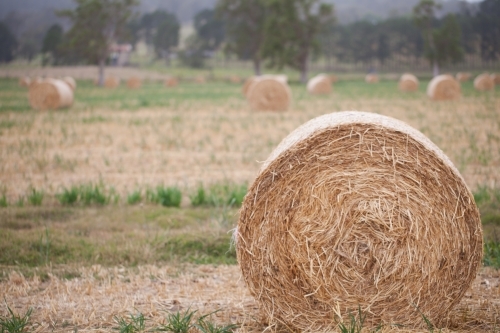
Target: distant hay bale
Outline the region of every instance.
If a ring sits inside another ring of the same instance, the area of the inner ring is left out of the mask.
[[[67,84],[73,90],[71,91],[75,91],[75,90],[77,86],[76,81],[73,77],[67,76],[66,76],[61,79],[61,80]]]
[[[287,77],[271,75],[264,75],[254,79],[248,90],[247,99],[252,109],[262,111],[284,111],[288,109],[291,101],[291,91],[285,79]]]
[[[257,77],[256,76],[252,76],[252,77],[247,78],[244,83],[242,87],[242,94],[246,97],[248,93],[250,87]]]
[[[377,83],[379,82],[379,78],[377,74],[370,73],[365,76],[365,82],[368,83]]]
[[[484,73],[479,75],[474,79],[474,86],[476,90],[482,91],[486,91],[493,90],[495,86],[495,82],[494,81],[488,73]]]
[[[38,77],[33,78],[30,83],[30,87],[38,84],[43,82],[44,80],[43,78],[38,76]]]
[[[205,84],[206,82],[206,78],[203,76],[198,76],[194,78],[194,82],[198,84]]]
[[[164,85],[167,87],[174,87],[178,85],[178,79],[174,77],[170,77],[168,78],[164,81]]]
[[[334,83],[338,82],[338,79],[336,75],[332,74],[330,74],[329,76],[328,74],[331,83],[333,84]]]
[[[142,85],[142,81],[140,78],[136,77],[132,77],[127,80],[127,87],[130,89],[139,89]]]
[[[332,84],[329,76],[328,76],[324,74],[320,74],[310,79],[307,84],[307,89],[309,93],[314,94],[327,94],[331,93],[332,88]]]
[[[436,101],[447,100],[452,100],[460,98],[462,94],[460,84],[455,80],[453,76],[445,74],[443,75],[439,75],[433,78],[429,83],[427,87],[427,94],[431,99]]]
[[[496,85],[500,85],[500,74],[492,74],[491,77],[493,80],[495,84]]]
[[[29,102],[33,109],[42,110],[65,108],[72,105],[74,98],[73,92],[69,86],[63,80],[47,79],[42,82],[37,84],[31,85],[29,89]]]
[[[456,75],[456,79],[460,82],[465,82],[471,79],[471,74],[470,73],[462,72],[458,72]]]
[[[339,112],[318,117],[304,124],[284,139],[263,164],[259,174],[249,189],[242,206],[235,236],[237,256],[244,280],[270,323],[280,323],[293,330],[308,332],[336,331],[340,320],[349,320],[349,314],[357,314],[358,306],[366,317],[366,325],[374,327],[380,323],[414,326],[425,325],[421,313],[437,326],[460,300],[473,281],[482,259],[482,230],[480,216],[472,195],[458,171],[442,151],[420,132],[402,122],[382,115],[360,112]]]
[[[104,82],[104,86],[107,88],[117,88],[120,84],[120,80],[119,78],[110,76],[111,77],[106,77],[106,78]]]
[[[413,74],[405,73],[400,78],[398,85],[399,90],[405,92],[412,92],[417,91],[419,86],[419,82],[418,78],[414,75]]]
[[[19,82],[18,82],[20,87],[26,87],[26,88],[30,86],[31,84],[31,78],[27,76],[24,76],[19,78]]]
[[[236,84],[240,84],[242,81],[242,79],[238,76],[234,76],[234,75],[229,77],[229,82]]]

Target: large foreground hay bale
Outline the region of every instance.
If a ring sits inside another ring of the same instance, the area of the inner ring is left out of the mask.
[[[320,74],[310,79],[307,84],[307,89],[309,93],[314,94],[327,94],[331,93],[332,88],[332,84],[329,76],[328,76],[324,74]]]
[[[74,97],[73,92],[67,84],[61,80],[51,79],[45,79],[43,82],[30,86],[29,93],[29,101],[32,108],[39,110],[56,109],[68,107],[72,105]]]
[[[456,79],[460,82],[465,82],[471,79],[471,74],[466,72],[458,72],[456,75]]]
[[[398,85],[399,90],[405,92],[412,92],[417,91],[419,86],[419,82],[418,78],[414,75],[409,73],[404,73],[400,78]]]
[[[32,81],[30,77],[26,76],[19,78],[19,82],[18,82],[20,87],[23,87],[28,88],[31,84]]]
[[[265,75],[254,79],[248,90],[247,99],[252,109],[262,111],[284,111],[288,109],[291,101],[291,91],[283,76]]]
[[[130,89],[139,89],[142,85],[142,81],[140,78],[136,77],[132,77],[127,80],[127,87]]]
[[[246,97],[248,93],[250,87],[254,81],[257,77],[256,76],[252,76],[252,77],[247,78],[244,83],[242,87],[242,94]]]
[[[500,85],[500,74],[492,74],[491,77],[493,80],[495,84],[496,85]]]
[[[379,78],[377,74],[370,73],[365,76],[365,82],[368,83],[377,83],[379,82]]]
[[[178,79],[174,77],[170,77],[165,80],[164,85],[167,87],[174,87],[178,85]]]
[[[479,75],[474,79],[474,86],[476,90],[482,91],[486,91],[493,90],[495,85],[494,81],[488,73],[484,73]]]
[[[77,86],[76,81],[73,77],[67,76],[66,76],[61,79],[61,80],[67,84],[71,89],[72,91],[76,91],[75,90]]]
[[[428,85],[427,90],[427,95],[433,100],[439,101],[440,100],[452,100],[457,99],[461,97],[461,89],[460,85],[452,76],[448,75],[438,75],[431,80]]]
[[[235,236],[237,255],[244,279],[252,294],[271,323],[278,322],[306,332],[336,331],[338,320],[347,320],[361,308],[370,327],[381,322],[415,326],[424,325],[421,312],[434,324],[439,324],[460,300],[472,282],[481,263],[482,251],[482,231],[480,217],[472,195],[458,171],[441,150],[422,134],[404,123],[385,116],[360,112],[339,112],[318,117],[301,126],[284,139],[264,163],[259,174],[244,199]]]
[[[120,84],[120,79],[115,77],[109,76],[111,77],[107,77],[104,82],[104,86],[107,88],[117,88]]]

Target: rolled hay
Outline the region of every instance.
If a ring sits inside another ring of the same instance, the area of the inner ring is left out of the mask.
[[[26,87],[26,88],[30,86],[31,84],[31,78],[27,76],[26,76],[18,78],[20,79],[18,83],[20,87]]]
[[[105,81],[104,82],[104,86],[107,88],[117,88],[120,84],[120,79],[115,77],[106,77]]]
[[[246,97],[248,93],[250,87],[257,77],[256,76],[252,76],[252,77],[247,78],[244,83],[242,87],[242,94]]]
[[[29,102],[33,109],[42,110],[65,108],[72,105],[74,98],[73,90],[62,80],[51,79],[47,79],[42,82],[29,87]]]
[[[167,87],[174,87],[178,85],[178,81],[177,78],[173,77],[171,77],[167,78],[164,82],[164,85]]]
[[[332,84],[329,76],[328,76],[324,74],[320,74],[310,79],[307,84],[307,89],[309,93],[314,94],[327,94],[331,93],[332,88]]]
[[[140,78],[136,77],[132,77],[127,80],[127,87],[130,89],[139,89],[142,85],[142,81]]]
[[[283,79],[283,77],[270,75],[265,75],[254,79],[248,90],[247,99],[252,109],[260,111],[286,111],[290,104],[292,95],[289,86]]]
[[[460,82],[465,82],[470,80],[471,76],[471,74],[466,72],[458,72],[456,75],[456,79]]]
[[[491,77],[493,80],[495,84],[496,85],[500,85],[500,74],[492,74]]]
[[[66,76],[61,79],[61,80],[67,84],[71,89],[72,91],[76,91],[75,90],[77,86],[76,81],[73,77],[67,76]]]
[[[424,325],[421,313],[437,326],[460,300],[472,282],[481,263],[482,251],[482,231],[480,217],[472,195],[458,171],[442,151],[421,133],[402,122],[382,115],[359,112],[339,112],[318,117],[304,124],[286,137],[263,164],[259,174],[249,189],[242,206],[235,236],[238,261],[246,284],[270,323],[280,323],[304,332],[335,331],[339,321],[349,320],[349,314],[358,313],[358,306],[366,317],[366,324],[372,327],[381,323],[415,326]]]
[[[328,75],[330,80],[332,84],[338,82],[338,79],[336,75],[331,74],[329,75]]]
[[[414,75],[409,73],[404,73],[400,78],[398,85],[399,90],[405,92],[412,92],[417,91],[419,86],[419,82],[418,78]]]
[[[486,91],[493,90],[495,86],[495,82],[494,81],[488,73],[484,73],[479,75],[474,79],[474,86],[476,90],[482,91]]]
[[[198,84],[202,84],[206,83],[206,80],[204,76],[198,76],[194,78],[194,82]]]
[[[379,82],[379,78],[377,74],[376,74],[370,73],[372,74],[367,74],[365,77],[365,82],[368,83],[377,83]]]
[[[229,78],[229,82],[236,84],[241,84],[242,80],[239,76],[230,76]]]
[[[460,98],[462,94],[460,84],[450,75],[445,74],[443,75],[439,75],[433,78],[429,83],[427,87],[427,94],[431,99],[436,101],[445,100],[452,100]]]
[[[45,80],[41,77],[36,77],[32,79],[30,83],[30,88],[35,85],[42,83]]]

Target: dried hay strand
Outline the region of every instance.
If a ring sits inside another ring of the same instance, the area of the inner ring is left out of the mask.
[[[471,76],[471,74],[466,72],[458,72],[456,75],[456,79],[460,82],[465,82],[470,80]]]
[[[452,76],[448,75],[438,75],[432,79],[429,83],[427,87],[427,94],[431,99],[436,101],[447,100],[452,100],[460,98],[462,94],[460,85]]]
[[[495,86],[495,82],[494,81],[488,73],[484,73],[479,75],[474,79],[474,88],[479,91],[486,91],[493,90]]]
[[[142,81],[140,78],[136,77],[132,77],[127,80],[127,87],[130,89],[139,89],[142,85]]]
[[[500,74],[492,74],[491,77],[493,80],[495,84],[496,85],[500,85]]]
[[[174,77],[168,77],[164,82],[165,87],[174,87],[178,85],[178,79]]]
[[[398,85],[399,90],[405,92],[412,92],[417,91],[419,86],[419,82],[418,78],[414,75],[409,73],[404,73],[400,78]]]
[[[117,88],[120,84],[120,79],[115,77],[107,77],[104,82],[104,86],[107,88]]]
[[[314,94],[327,94],[331,93],[332,87],[332,85],[330,77],[324,74],[320,74],[310,79],[307,84],[307,89],[309,93]]]
[[[292,93],[284,78],[280,76],[265,75],[256,78],[250,86],[248,91],[247,98],[251,108],[254,110],[263,111],[286,111],[290,105]]]
[[[42,110],[52,109],[53,110],[68,107],[72,105],[74,98],[73,92],[67,84],[61,80],[51,79],[47,79],[42,82],[29,87],[29,102],[33,109]]]
[[[368,83],[377,83],[379,82],[379,78],[377,74],[373,74],[373,73],[371,74],[367,74],[365,77],[365,82]]]
[[[76,81],[73,77],[67,76],[66,76],[61,79],[61,80],[67,84],[71,89],[72,91],[76,91],[75,90],[77,86]]]
[[[18,83],[20,87],[23,87],[28,88],[31,84],[31,78],[27,76],[23,76],[25,77],[20,77]]]
[[[382,115],[360,112],[341,112],[324,115],[307,122],[286,137],[263,164],[259,174],[247,193],[241,209],[236,236],[236,251],[243,278],[270,323],[279,323],[305,332],[336,331],[338,320],[347,319],[360,308],[366,316],[366,323],[371,326],[385,323],[415,326],[424,325],[421,313],[437,325],[460,300],[472,282],[481,263],[482,251],[482,231],[480,217],[472,195],[458,171],[442,151],[421,133],[402,122]]]

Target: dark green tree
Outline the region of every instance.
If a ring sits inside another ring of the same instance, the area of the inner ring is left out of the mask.
[[[111,44],[125,38],[126,25],[132,14],[132,8],[138,3],[137,0],[74,0],[76,3],[76,9],[61,11],[58,14],[71,20],[73,24],[72,28],[68,31],[66,40],[63,46],[67,51],[78,55],[89,63],[99,64],[99,84],[103,85],[105,63],[109,56]]]
[[[204,53],[206,49],[206,42],[202,39],[196,34],[193,34],[186,39],[185,44],[184,50],[180,51],[180,58],[183,64],[189,67],[196,68],[204,68]]]
[[[440,67],[450,62],[455,63],[463,60],[464,55],[464,51],[461,45],[461,30],[455,15],[449,14],[444,19],[442,27],[434,31],[434,39],[436,50],[436,56],[435,60]]]
[[[321,3],[320,0],[268,0],[267,8],[269,12],[268,13],[265,25],[266,39],[265,37],[262,52],[262,56],[269,60],[269,67],[282,68],[286,66],[299,70],[301,74],[301,82],[307,82],[308,76],[308,62],[313,52],[319,48],[318,37],[322,27],[329,21],[334,20],[334,13],[332,5]]]
[[[163,19],[156,28],[153,40],[155,51],[158,57],[164,57],[168,63],[170,57],[170,53],[173,47],[178,46],[179,40],[180,25],[177,17],[173,14],[166,12],[166,14]]]
[[[0,21],[0,63],[4,63],[12,61],[14,58],[15,52],[18,46],[17,41],[15,37],[10,30],[7,25]]]
[[[28,60],[28,62],[31,62],[35,56],[39,51],[39,47],[37,47],[37,43],[31,38],[27,38],[23,39],[19,48],[18,54],[22,57]]]
[[[205,9],[195,15],[194,21],[194,26],[198,36],[205,41],[206,49],[212,51],[217,50],[224,39],[225,35],[225,25],[223,21],[217,17],[215,10],[210,9]]]
[[[423,36],[424,42],[424,48],[425,56],[429,61],[432,65],[433,69],[433,75],[435,76],[439,74],[438,56],[436,46],[434,40],[434,35],[435,35],[433,26],[435,19],[435,11],[441,7],[433,0],[421,0],[413,9],[413,19],[416,26],[420,28]]]
[[[58,49],[63,39],[63,31],[62,27],[58,24],[53,24],[47,31],[43,40],[42,47],[42,51],[44,59],[43,60],[43,64],[47,64],[50,57],[53,61],[53,65],[58,63]]]
[[[378,37],[377,48],[377,57],[380,63],[384,64],[385,60],[390,57],[391,52],[389,44],[389,39],[386,33],[385,32],[381,32]]]
[[[261,75],[262,48],[265,37],[266,8],[264,0],[219,0],[216,9],[217,13],[226,24],[226,51],[236,54],[239,59],[249,59],[253,61],[255,75]]]
[[[481,37],[481,43],[480,45],[482,58],[486,60],[495,60],[500,58],[500,0],[485,0],[480,3],[478,12],[475,21],[476,29]]]

